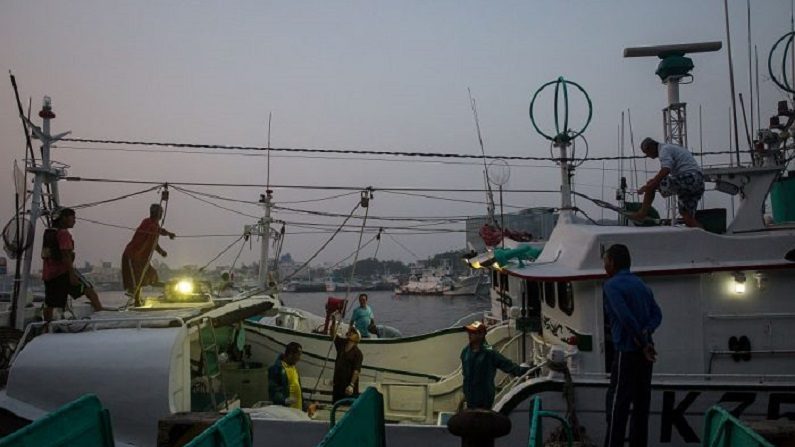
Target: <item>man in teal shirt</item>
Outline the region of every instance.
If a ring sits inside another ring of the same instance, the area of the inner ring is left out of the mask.
[[[350,324],[356,328],[363,338],[370,338],[370,327],[375,325],[372,309],[367,305],[368,299],[368,295],[364,293],[361,293],[358,298],[360,306],[353,310]]]
[[[505,357],[489,345],[485,340],[487,329],[484,323],[477,321],[465,327],[469,337],[469,343],[461,352],[461,358],[463,377],[463,390],[468,409],[473,409],[477,408],[488,409],[492,407],[495,396],[495,390],[494,379],[498,368],[504,372],[517,376],[526,372],[529,368],[518,365]]]

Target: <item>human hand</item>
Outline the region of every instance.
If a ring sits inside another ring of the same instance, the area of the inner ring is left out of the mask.
[[[171,232],[169,232],[168,235],[169,239],[173,240],[176,236],[175,233]]]
[[[345,394],[346,396],[350,396],[353,395],[354,389],[353,384],[349,385],[345,388]]]
[[[307,413],[308,417],[313,418],[314,418],[319,406],[318,402],[313,402],[313,403],[309,405],[307,409]]]
[[[656,361],[657,353],[652,343],[648,343],[643,347],[642,351],[645,358],[645,359],[651,363],[653,363]]]

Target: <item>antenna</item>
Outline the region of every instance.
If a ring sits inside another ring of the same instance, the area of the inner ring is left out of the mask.
[[[720,40],[711,42],[705,42],[624,48],[624,57],[657,57],[661,60],[655,72],[667,87],[668,99],[668,105],[663,109],[665,141],[675,143],[687,148],[687,132],[686,103],[679,101],[679,86],[685,79],[692,79],[691,71],[694,67],[693,61],[685,54],[719,51],[722,47]]]

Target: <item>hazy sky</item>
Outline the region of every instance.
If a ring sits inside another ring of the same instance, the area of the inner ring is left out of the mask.
[[[621,50],[626,46],[724,40],[721,52],[693,55],[695,84],[682,86],[681,97],[689,106],[690,147],[698,151],[698,108],[703,108],[704,150],[725,150],[729,143],[730,93],[722,0],[642,1],[424,1],[290,2],[34,1],[2,1],[0,20],[0,62],[16,75],[25,105],[31,97],[35,116],[44,94],[54,98],[54,131],[72,130],[74,137],[266,146],[268,112],[273,112],[272,147],[390,150],[480,154],[466,90],[469,86],[478,102],[480,122],[488,155],[549,156],[549,144],[533,131],[526,111],[535,88],[562,75],[581,84],[592,97],[595,118],[586,132],[592,156],[616,155],[621,110],[630,109],[636,145],[645,136],[662,137],[661,112],[667,94],[654,73],[657,59],[623,59]],[[287,207],[348,214],[358,199],[356,194],[320,202],[286,203],[333,196],[340,191],[301,190],[284,185],[444,188],[483,188],[482,164],[478,161],[273,153],[269,181],[275,185],[275,201]],[[120,152],[120,146],[63,143],[53,152],[73,176],[157,181],[265,184],[267,163],[263,153],[203,150],[206,154],[169,153],[169,148],[131,147],[148,152]],[[418,223],[373,221],[382,216],[437,217],[483,214],[483,193],[437,192],[428,195],[482,203],[469,203],[376,192],[367,225],[408,226]],[[165,226],[180,235],[237,235],[253,219],[214,207],[173,190]],[[775,40],[790,29],[790,0],[752,1],[752,37],[759,50],[763,124],[783,96],[767,76],[767,54]],[[13,214],[12,162],[23,157],[24,139],[9,81],[0,87],[0,164],[3,168],[0,213],[4,224]],[[109,260],[117,264],[131,231],[79,220],[74,232],[79,262]],[[301,261],[316,251],[329,236],[297,225],[304,223],[340,224],[343,219],[277,212],[273,216],[288,222],[283,252]],[[234,240],[235,236],[164,240],[168,264],[204,264]],[[157,197],[154,192],[116,203],[81,210],[78,216],[114,225],[136,226]],[[558,170],[549,162],[513,162],[508,189],[556,190],[559,185]],[[748,62],[745,0],[730,0],[736,83],[748,103]],[[612,199],[617,181],[617,163],[588,162],[576,173],[575,188],[587,195]],[[142,185],[64,182],[60,190],[63,204],[81,204],[142,190]],[[464,247],[464,233],[420,235],[387,231],[417,257]],[[356,248],[357,233],[339,235],[317,259],[334,264]],[[559,205],[556,194],[505,193],[505,204],[522,207]],[[255,202],[264,188],[189,187],[196,191]],[[383,238],[377,257],[410,261],[414,256],[389,238]],[[212,200],[218,204],[255,216],[262,212],[256,205]],[[551,124],[551,97],[537,109],[545,125]],[[247,263],[258,257],[258,248],[245,246],[240,259]],[[594,217],[602,217],[602,211],[581,200],[577,203]],[[228,265],[238,252],[238,244],[216,262]],[[582,100],[574,99],[574,119],[582,119]],[[463,230],[462,222],[436,227]],[[360,256],[374,256],[373,243]]]

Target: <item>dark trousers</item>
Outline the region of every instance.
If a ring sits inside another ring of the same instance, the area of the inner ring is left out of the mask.
[[[623,446],[626,438],[626,427],[628,419],[630,420],[629,440],[632,447],[643,447],[647,445],[648,433],[648,424],[651,388],[652,363],[646,360],[641,350],[632,352],[616,352],[613,361],[609,386],[606,401],[607,429],[604,447]],[[632,410],[630,418],[630,406]]]

